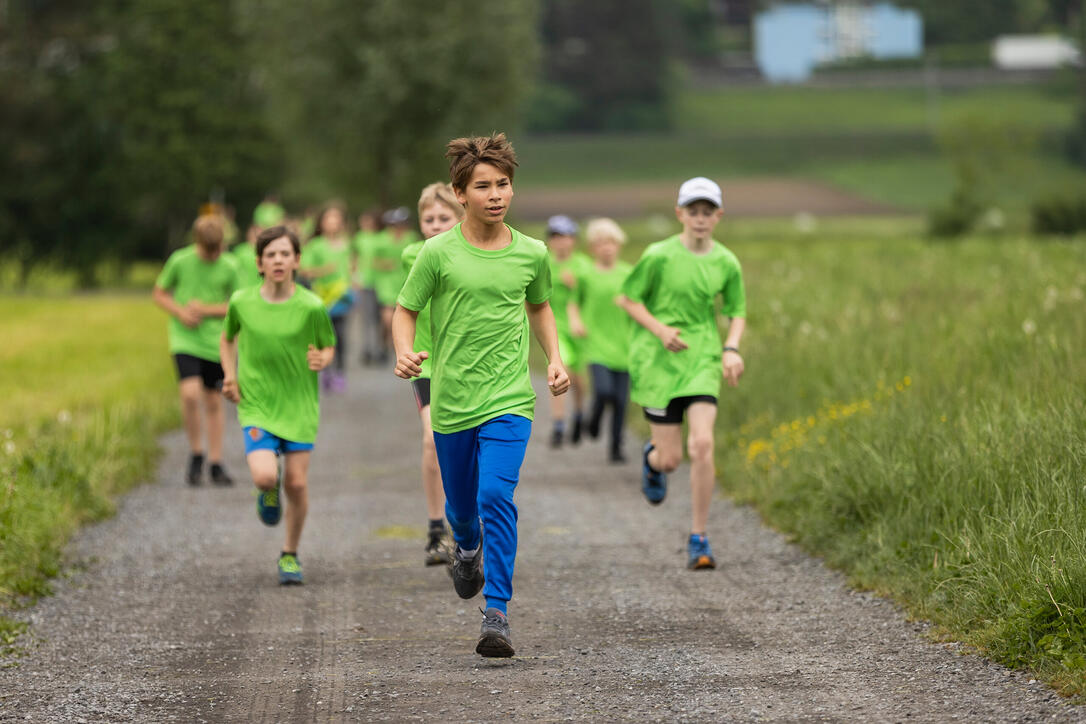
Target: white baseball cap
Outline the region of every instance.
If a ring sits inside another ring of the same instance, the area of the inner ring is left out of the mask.
[[[722,194],[719,185],[706,177],[695,177],[686,181],[680,186],[677,202],[678,206],[684,207],[698,200],[708,201],[718,207],[722,207]]]

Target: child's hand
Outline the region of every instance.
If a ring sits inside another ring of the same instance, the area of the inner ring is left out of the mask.
[[[182,307],[178,310],[177,318],[181,323],[190,328],[197,328],[202,320],[202,316],[194,302],[189,302],[186,306]]]
[[[671,327],[665,325],[657,336],[666,349],[673,352],[679,352],[687,349],[688,345],[680,339],[681,330]]]
[[[583,338],[587,337],[587,331],[582,321],[575,319],[570,319],[570,330],[574,337]]]
[[[571,383],[569,376],[565,369],[561,364],[555,363],[548,364],[548,386],[553,397],[563,394],[569,390]]]
[[[409,379],[417,377],[421,374],[421,363],[429,357],[428,352],[423,351],[419,353],[409,352],[403,354],[398,357],[394,371],[396,375],[404,379]]]
[[[237,380],[233,378],[224,378],[222,386],[222,395],[228,400],[236,404],[240,401],[240,391],[238,385]]]
[[[742,358],[736,351],[724,351],[722,360],[724,376],[727,380],[730,387],[736,387],[739,379],[744,371],[744,363]]]
[[[560,279],[563,285],[571,289],[576,287],[576,278],[570,269],[565,269],[560,275]]]
[[[318,372],[324,369],[326,365],[326,363],[322,354],[321,350],[317,349],[314,345],[310,344],[308,347],[306,356],[309,369],[312,371]]]

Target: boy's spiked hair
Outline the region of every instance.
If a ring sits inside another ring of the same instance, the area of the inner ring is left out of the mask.
[[[448,183],[435,182],[428,185],[422,190],[418,203],[418,211],[420,218],[424,210],[435,203],[440,203],[448,207],[457,218],[463,218],[465,212],[462,206],[458,201],[452,188]]]
[[[512,180],[517,163],[515,151],[504,133],[494,133],[489,136],[464,137],[451,140],[447,145],[445,157],[450,159],[450,179],[453,188],[462,191],[466,188],[475,167],[482,162],[498,168]]]
[[[199,243],[206,246],[221,245],[224,239],[224,225],[223,220],[218,214],[208,214],[200,216],[194,221],[192,229],[193,238]]]

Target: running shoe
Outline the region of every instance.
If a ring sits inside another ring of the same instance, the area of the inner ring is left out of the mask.
[[[643,452],[642,487],[642,492],[650,504],[658,505],[665,499],[667,491],[667,477],[665,473],[655,470],[649,465],[648,458],[649,454],[654,448],[651,442],[647,442],[644,447]]]
[[[234,484],[233,478],[229,475],[221,464],[217,463],[213,463],[210,467],[210,475],[211,481],[214,485],[226,487]]]
[[[481,627],[480,637],[476,647],[476,653],[485,657],[502,658],[511,657],[515,654],[510,635],[510,627],[507,615],[495,608],[487,608],[483,613],[484,617]]]
[[[426,553],[425,566],[447,565],[452,563],[455,546],[447,529],[443,526],[439,527],[429,528],[428,539],[425,549]]]
[[[346,378],[344,373],[336,370],[331,377],[331,391],[340,394],[346,392],[347,386]]]
[[[714,569],[716,565],[707,537],[708,536],[691,534],[688,544],[688,561],[687,568],[691,570],[708,569]]]
[[[611,451],[609,457],[609,461],[614,464],[623,464],[627,462],[626,454],[620,449],[615,449]]]
[[[185,479],[188,485],[193,486],[198,486],[202,484],[202,477],[203,455],[192,455],[186,473]]]
[[[453,580],[454,588],[458,596],[463,599],[470,599],[479,593],[483,588],[485,581],[482,565],[482,546],[480,540],[480,546],[473,557],[469,559],[462,558],[459,547],[453,557],[452,564],[448,569]]]
[[[275,487],[267,491],[257,490],[257,508],[258,516],[265,525],[274,526],[278,524],[282,517],[281,489],[282,471],[280,467],[280,472]]]
[[[282,553],[278,561],[278,572],[280,585],[301,585],[304,583],[300,563],[296,554]]]
[[[551,449],[557,449],[562,446],[563,440],[564,435],[562,429],[555,428],[552,433],[550,443]]]

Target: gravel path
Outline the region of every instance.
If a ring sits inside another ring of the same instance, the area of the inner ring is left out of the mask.
[[[187,489],[181,482],[185,446],[177,433],[163,439],[167,453],[156,481],[128,495],[114,519],[84,531],[69,548],[77,569],[52,596],[24,614],[34,625],[27,656],[0,671],[0,721],[57,721],[626,720],[669,721],[1083,721],[1086,712],[1068,706],[1041,684],[948,646],[933,644],[891,604],[847,589],[840,577],[763,527],[752,511],[716,501],[709,530],[720,565],[716,572],[686,572],[683,551],[689,504],[685,469],[676,474],[667,503],[651,509],[638,493],[636,464],[618,468],[603,463],[604,446],[593,443],[555,455],[545,445],[547,427],[542,410],[518,492],[521,539],[511,614],[517,658],[487,661],[473,654],[481,599],[460,601],[443,570],[422,566],[423,503],[418,476],[417,422],[411,391],[388,373],[354,369],[348,396],[326,401],[319,449],[311,473],[311,510],[302,550],[307,586],[279,588],[274,567],[282,532],[258,524],[249,487]],[[239,431],[230,424],[228,465],[243,474]]]

